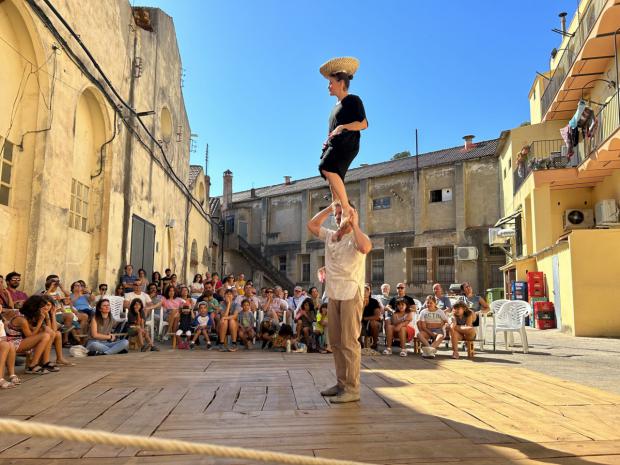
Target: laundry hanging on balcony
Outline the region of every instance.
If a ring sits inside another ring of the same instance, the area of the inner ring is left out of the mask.
[[[579,131],[581,128],[584,139],[587,137],[592,137],[598,124],[598,121],[591,108],[588,107],[585,100],[581,99],[578,104],[576,112],[569,122],[564,128],[560,129],[560,133],[565,143],[567,150],[566,155],[569,161],[574,154],[575,148],[579,143]]]

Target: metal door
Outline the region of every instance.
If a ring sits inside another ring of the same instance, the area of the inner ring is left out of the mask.
[[[138,269],[143,268],[146,272],[147,279],[151,276],[153,271],[155,236],[155,226],[147,222],[138,216],[132,215],[132,222],[131,249],[130,258],[130,262],[133,266],[136,274]]]
[[[554,306],[557,325],[557,328],[562,329],[561,314],[561,302],[560,283],[559,262],[559,258],[556,254],[552,257],[553,279],[553,288],[554,286],[553,294]]]

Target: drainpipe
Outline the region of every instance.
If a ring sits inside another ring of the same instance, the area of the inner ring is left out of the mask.
[[[617,39],[617,35],[620,31],[619,27],[614,33],[614,44],[615,72],[616,94],[617,106],[619,121],[620,123],[620,95],[618,95],[620,92],[619,86],[620,86],[619,80],[618,60]]]

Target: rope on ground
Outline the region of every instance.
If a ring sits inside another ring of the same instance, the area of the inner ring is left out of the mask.
[[[120,447],[129,447],[134,449],[209,456],[222,458],[243,459],[262,462],[287,464],[292,465],[367,465],[361,462],[315,457],[234,447],[159,438],[120,434],[97,430],[87,430],[36,422],[5,419],[0,419],[0,433],[26,435],[30,436]]]

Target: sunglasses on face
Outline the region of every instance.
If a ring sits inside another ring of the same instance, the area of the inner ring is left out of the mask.
[[[402,290],[406,288],[403,287],[397,287],[398,290]]]

